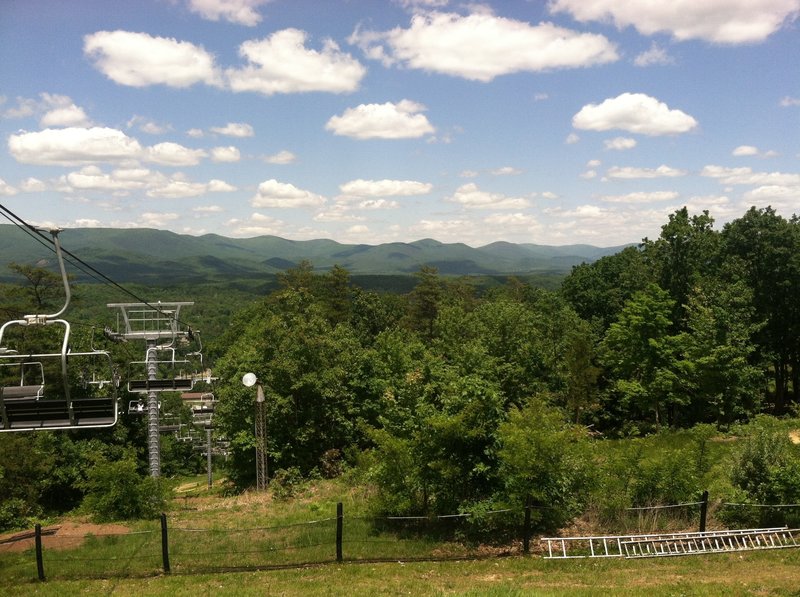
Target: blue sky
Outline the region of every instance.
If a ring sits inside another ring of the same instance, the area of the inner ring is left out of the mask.
[[[428,238],[477,246],[496,241],[611,246],[657,236],[668,215],[686,204],[693,214],[708,209],[719,226],[742,215],[751,206],[772,206],[788,218],[800,207],[800,0],[511,0],[467,3],[441,0],[1,0],[0,9],[0,203],[33,224],[64,227],[149,227],[196,235],[210,232],[235,238],[271,234],[293,239],[331,238],[340,242],[372,244]]]

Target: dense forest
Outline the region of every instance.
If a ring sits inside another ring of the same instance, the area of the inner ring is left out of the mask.
[[[670,215],[657,238],[573,268],[557,290],[546,290],[514,277],[488,288],[476,286],[470,278],[445,277],[428,265],[417,271],[413,288],[407,293],[382,293],[360,288],[340,266],[319,275],[307,261],[278,275],[277,287],[250,303],[237,296],[223,332],[207,341],[217,382],[216,432],[230,439],[230,454],[224,466],[233,489],[254,484],[254,391],[240,383],[244,373],[255,372],[266,394],[269,470],[277,478],[332,476],[357,466],[377,489],[378,508],[393,514],[477,513],[528,499],[559,506],[540,511],[540,527],[556,527],[582,510],[592,486],[619,482],[637,462],[630,454],[608,464],[603,481],[593,460],[592,442],[686,429],[701,447],[708,434],[755,420],[767,428],[760,415],[796,414],[800,375],[800,219],[785,219],[769,208],[753,209],[716,231],[710,214],[690,215],[685,208]],[[125,416],[112,431],[0,435],[0,526],[11,526],[32,515],[75,507],[109,484],[107,477],[147,471],[142,419]],[[751,476],[739,474],[753,463],[741,462],[733,485],[753,499],[800,500],[800,460],[765,436],[759,458],[772,476],[754,490]],[[628,504],[683,499],[698,489],[691,476],[702,473],[682,455],[666,459],[648,473],[663,484],[619,489]],[[165,476],[202,467],[197,456],[165,436],[162,451]],[[35,268],[13,265],[24,280],[14,291],[14,300],[37,298]]]

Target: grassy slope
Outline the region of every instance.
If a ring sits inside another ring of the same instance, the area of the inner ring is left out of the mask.
[[[272,492],[223,497],[218,490],[206,491],[204,475],[184,483],[169,513],[173,575],[159,575],[158,532],[154,532],[146,547],[127,556],[126,539],[113,544],[110,552],[75,552],[77,570],[66,575],[63,553],[46,552],[45,563],[52,579],[43,584],[33,581],[35,566],[31,563],[32,554],[0,555],[0,569],[11,586],[6,595],[59,595],[70,594],[163,595],[229,594],[242,595],[446,595],[584,595],[607,594],[645,595],[800,595],[800,548],[781,550],[642,560],[590,560],[548,561],[535,554],[462,561],[409,561],[432,553],[427,543],[410,541],[400,550],[394,537],[357,536],[351,521],[369,515],[370,491],[352,478],[303,484],[291,499],[277,499]],[[248,565],[249,550],[277,527],[288,525],[302,526],[309,521],[319,521],[322,547],[291,556],[286,562],[323,561],[327,563],[305,567],[259,571],[251,570],[231,573],[207,572],[210,565]],[[257,527],[271,531],[245,535],[227,533],[236,538],[219,550],[233,548],[237,553],[232,561],[224,562],[225,554],[205,556],[204,534],[185,532],[181,529],[237,529]],[[57,580],[89,574],[80,558],[99,557],[98,568],[112,565],[102,560],[112,556],[128,562],[121,569],[150,577],[101,579]],[[337,501],[345,504],[345,559],[391,558],[391,562],[333,562],[330,519],[334,514]],[[638,441],[646,455],[669,449],[685,448],[693,442],[688,432],[664,433]],[[711,442],[711,469],[720,471],[736,439],[719,437]],[[625,447],[625,441],[602,441],[597,444],[599,457]],[[132,525],[133,530],[157,529],[157,522]],[[797,429],[797,420],[784,422],[788,431]]]

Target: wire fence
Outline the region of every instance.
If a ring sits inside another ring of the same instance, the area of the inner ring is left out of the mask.
[[[37,525],[33,532],[19,534],[28,544],[8,540],[0,544],[0,569],[7,580],[143,577],[167,573],[184,574],[285,568],[344,561],[358,562],[474,559],[526,554],[542,550],[538,541],[532,546],[531,513],[538,508],[534,505],[482,513],[479,517],[469,514],[434,516],[347,516],[340,502],[334,515],[318,519],[271,526],[218,527],[214,519],[187,520],[183,518],[172,521],[163,513],[160,521],[145,522],[134,531],[90,534],[52,532]],[[725,520],[747,523],[755,516],[762,527],[766,520],[778,522],[769,526],[800,527],[800,504],[751,504],[720,502],[710,504],[705,492],[701,501],[627,508],[624,513],[644,523],[638,532],[648,532],[653,520],[669,521],[683,528],[704,531],[710,511],[712,526],[721,527]]]

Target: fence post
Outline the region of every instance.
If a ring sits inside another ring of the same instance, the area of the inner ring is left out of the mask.
[[[530,546],[531,514],[532,500],[530,494],[526,499],[524,514],[523,537],[523,554],[530,554]]]
[[[343,559],[342,545],[343,529],[343,506],[342,502],[338,502],[337,505],[336,537],[336,558],[337,562],[341,562]]]
[[[38,578],[40,581],[44,581],[45,577],[43,565],[42,540],[41,525],[38,523],[35,524],[35,545],[37,568]]]
[[[168,575],[171,571],[169,558],[168,539],[168,535],[167,518],[165,513],[161,513],[161,534],[162,552],[163,570]]]
[[[700,521],[699,532],[706,532],[707,513],[708,501],[709,494],[708,490],[704,490],[704,491],[701,497],[700,510]]]

